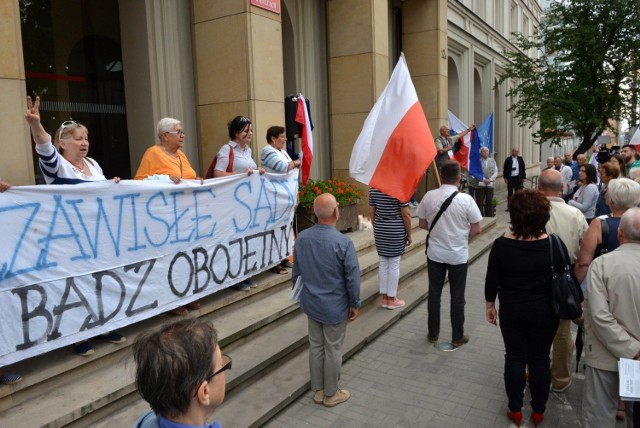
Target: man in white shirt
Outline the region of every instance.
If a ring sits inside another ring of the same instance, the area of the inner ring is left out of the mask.
[[[512,147],[512,155],[506,158],[503,167],[503,178],[508,189],[508,201],[514,192],[524,188],[524,181],[526,178],[526,167],[523,158],[519,154],[519,149],[516,147]]]
[[[559,155],[554,158],[554,164],[556,171],[560,172],[562,184],[561,197],[565,198],[565,197],[569,195],[573,187],[572,174],[573,174],[571,168],[567,165],[564,164],[562,159]]]
[[[418,207],[419,227],[429,231],[426,250],[429,281],[428,310],[428,340],[432,343],[436,343],[439,337],[441,296],[446,275],[448,271],[451,296],[452,345],[457,347],[469,342],[469,336],[464,334],[464,313],[469,239],[480,233],[482,216],[473,198],[465,193],[457,193],[435,223],[434,220],[444,203],[457,191],[461,178],[461,170],[458,161],[451,160],[443,162],[441,172],[442,185],[437,189],[427,192]]]

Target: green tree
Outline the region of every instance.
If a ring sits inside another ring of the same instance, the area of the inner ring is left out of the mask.
[[[540,130],[532,134],[538,143],[550,140],[559,144],[561,135],[573,130],[582,141],[576,153],[586,152],[604,130],[612,130],[611,121],[627,117],[632,125],[638,123],[638,73],[640,69],[640,0],[557,0],[551,5],[542,18],[540,28],[529,39],[518,33],[513,33],[518,50],[505,53],[509,61],[500,83],[510,78],[515,83],[506,94],[514,100],[510,108],[521,126],[533,127],[540,120]],[[532,59],[526,54],[535,50],[540,53],[538,58]]]

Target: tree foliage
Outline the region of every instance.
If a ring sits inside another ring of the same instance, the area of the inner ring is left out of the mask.
[[[558,144],[561,136],[573,130],[583,141],[576,152],[584,152],[594,143],[602,132],[612,128],[611,120],[626,118],[634,125],[638,122],[638,82],[640,67],[640,0],[556,0],[542,17],[540,28],[529,39],[518,33],[513,33],[518,50],[505,53],[509,61],[500,82],[510,79],[514,84],[506,94],[514,100],[510,108],[521,125],[532,127],[539,121],[541,129],[533,134],[538,143],[550,140]],[[530,58],[527,53],[539,51],[538,58]]]

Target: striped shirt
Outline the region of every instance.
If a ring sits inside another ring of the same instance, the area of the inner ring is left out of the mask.
[[[39,158],[40,168],[44,176],[46,184],[77,184],[81,183],[106,180],[102,170],[96,161],[88,157],[85,158],[84,165],[91,172],[91,176],[86,175],[73,165],[60,154],[50,140],[44,144],[36,144],[35,148]]]
[[[375,207],[374,228],[374,236],[378,255],[385,257],[395,257],[400,256],[405,253],[406,231],[401,211],[401,207],[407,207],[408,203],[402,203],[398,200],[381,192],[375,188],[371,188],[369,192],[369,206]]]
[[[267,172],[276,173],[286,173],[291,159],[286,151],[287,150],[279,150],[270,144],[269,144],[263,148],[261,152],[261,162],[262,166]]]

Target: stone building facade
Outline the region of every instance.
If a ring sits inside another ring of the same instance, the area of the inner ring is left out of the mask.
[[[86,124],[90,130],[91,154],[104,167],[107,176],[132,177],[145,149],[155,142],[155,122],[166,115],[182,120],[187,135],[184,152],[202,174],[219,147],[227,142],[226,122],[240,114],[253,119],[255,133],[252,148],[255,157],[266,142],[264,136],[268,126],[285,123],[284,96],[302,93],[311,101],[311,114],[314,125],[315,155],[311,178],[326,178],[331,175],[347,176],[351,150],[366,117],[387,82],[400,52],[404,52],[417,91],[433,133],[446,122],[448,109],[466,123],[479,122],[494,111],[496,158],[501,161],[517,144],[529,166],[539,162],[539,148],[531,143],[530,130],[520,128],[507,111],[510,101],[504,96],[510,81],[496,87],[505,59],[501,52],[512,49],[510,32],[533,33],[542,12],[536,0],[98,0],[0,0],[0,91],[0,127],[4,132],[0,176],[18,186],[38,182],[38,170],[27,125],[23,118],[27,94],[43,98],[43,123],[51,134],[63,120],[74,119]]]

